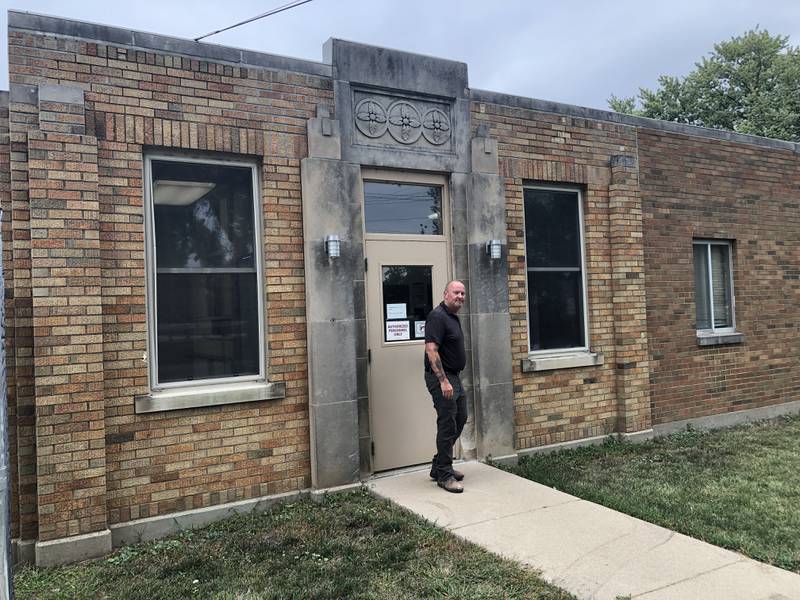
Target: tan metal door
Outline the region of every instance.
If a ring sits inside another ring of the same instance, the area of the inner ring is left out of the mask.
[[[435,412],[424,382],[424,323],[427,312],[441,301],[442,292],[449,278],[449,255],[444,216],[441,208],[435,234],[385,233],[394,226],[384,224],[384,232],[371,231],[369,203],[373,196],[385,199],[391,195],[369,190],[365,174],[365,236],[368,346],[370,350],[369,389],[374,472],[429,462],[435,452]],[[445,187],[442,179],[427,177],[421,183],[436,183],[440,194],[440,207],[445,205]],[[394,219],[413,220],[419,232],[418,218],[397,216],[404,213],[395,213]],[[398,204],[399,200],[393,196],[386,201],[390,204]]]

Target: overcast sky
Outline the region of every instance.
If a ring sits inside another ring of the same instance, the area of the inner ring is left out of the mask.
[[[791,44],[800,46],[800,0],[671,0],[665,3],[632,0],[314,0],[304,5],[209,38],[207,42],[320,61],[324,40],[335,37],[467,62],[470,87],[598,108],[607,108],[606,100],[612,93],[621,96],[635,95],[640,87],[655,87],[659,74],[684,75],[718,42],[739,35],[757,25],[773,34],[789,35]],[[0,0],[2,15],[0,50],[0,89],[8,89],[7,9],[16,9],[191,39],[285,4],[290,0],[131,0]]]

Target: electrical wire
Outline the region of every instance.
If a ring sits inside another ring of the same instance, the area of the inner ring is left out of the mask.
[[[194,41],[198,41],[216,34],[227,31],[234,28],[272,15],[279,13],[312,1],[313,0],[296,0],[296,1],[288,3],[259,15],[219,30],[214,31],[193,39]]]

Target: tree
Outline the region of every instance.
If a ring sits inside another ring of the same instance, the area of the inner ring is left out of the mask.
[[[695,65],[695,69],[684,78],[660,76],[657,90],[641,88],[638,97],[620,98],[612,95],[608,102],[611,109],[618,112],[793,141],[800,141],[800,47],[789,46],[788,37],[770,35],[767,31],[756,28],[743,35],[715,45],[712,53]]]

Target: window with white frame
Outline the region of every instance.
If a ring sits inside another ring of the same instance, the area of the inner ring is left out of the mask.
[[[733,332],[735,325],[733,285],[731,262],[731,245],[730,241],[704,240],[694,240],[693,245],[696,315],[696,329],[701,332]]]
[[[264,378],[263,318],[256,166],[251,164],[151,156],[146,158],[148,306],[151,387],[156,389],[256,380]]]
[[[587,332],[585,278],[582,225],[582,202],[580,190],[567,188],[533,187],[524,189],[525,246],[526,256],[529,337],[530,352],[580,351],[588,349]]]

